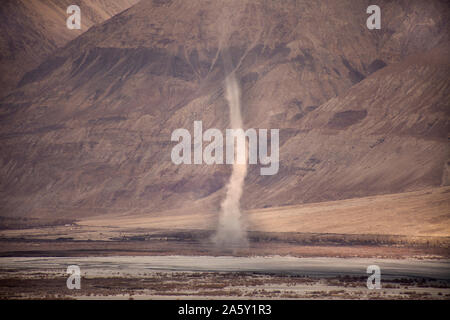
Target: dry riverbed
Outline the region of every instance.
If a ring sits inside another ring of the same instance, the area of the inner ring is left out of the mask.
[[[449,260],[410,260],[318,258],[301,258],[276,256],[266,257],[215,257],[171,256],[119,257],[25,258],[0,258],[0,298],[5,299],[255,299],[450,299]],[[382,288],[369,290],[366,285],[368,275],[364,272],[368,264],[376,264],[380,266],[382,275]],[[79,265],[81,272],[81,289],[69,290],[66,285],[67,277],[66,271],[67,265]]]

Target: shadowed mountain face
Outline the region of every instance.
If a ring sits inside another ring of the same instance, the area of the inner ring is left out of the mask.
[[[3,96],[13,88],[27,71],[36,67],[55,50],[86,31],[92,26],[108,19],[138,2],[138,0],[80,0],[76,1],[66,0],[3,0],[0,9],[0,27],[2,31],[0,35],[0,96]],[[73,4],[79,5],[81,12],[81,30],[69,30],[66,26],[66,20],[69,16],[66,11],[68,7]]]
[[[228,165],[173,165],[170,156],[172,147],[171,132],[177,128],[185,128],[192,132],[194,120],[202,120],[204,130],[214,127],[223,130],[228,127],[228,109],[223,89],[225,74],[222,56],[229,53],[241,86],[244,124],[248,128],[280,128],[280,171],[274,176],[259,176],[259,166],[250,165],[242,201],[243,208],[251,208],[339,199],[412,190],[448,183],[448,129],[450,88],[448,51],[450,10],[444,1],[381,1],[382,29],[370,31],[366,26],[368,1],[141,1],[126,11],[91,29],[58,50],[36,68],[23,76],[16,90],[1,101],[0,118],[0,203],[2,215],[78,216],[112,212],[160,211],[172,208],[196,206],[202,210],[218,210],[231,169]]]

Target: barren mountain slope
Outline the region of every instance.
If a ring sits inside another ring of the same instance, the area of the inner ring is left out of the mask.
[[[408,57],[402,62],[384,68],[354,86],[347,92],[331,100],[305,115],[292,126],[294,136],[288,139],[280,149],[280,173],[271,177],[261,177],[256,169],[248,176],[245,203],[250,207],[262,207],[266,205],[281,205],[302,202],[315,202],[350,198],[370,195],[395,193],[401,191],[419,190],[428,186],[448,185],[447,171],[450,158],[448,142],[450,107],[450,49],[446,47]],[[260,188],[271,187],[262,199]]]
[[[36,67],[58,47],[62,46],[89,29],[92,25],[100,23],[135,4],[139,0],[80,0],[76,1],[64,0],[3,0],[0,9],[0,27],[2,31],[0,35],[0,97],[11,90],[26,72]],[[66,12],[68,6],[74,4],[79,5],[81,12],[81,30],[69,30],[66,26],[66,20],[69,16]]]
[[[182,127],[193,131],[193,120],[202,120],[204,130],[211,127],[222,129],[228,127],[228,109],[223,93],[224,68],[223,55],[229,52],[241,84],[245,127],[280,128],[280,172],[273,176],[259,176],[259,166],[251,166],[243,199],[243,208],[250,208],[340,199],[384,193],[405,191],[440,185],[448,156],[447,134],[448,130],[449,66],[447,53],[449,9],[445,2],[429,1],[380,2],[384,18],[382,29],[371,31],[366,28],[368,2],[342,1],[247,1],[142,1],[128,10],[93,28],[68,44],[22,78],[19,88],[1,102],[0,193],[2,215],[77,216],[108,212],[158,211],[195,204],[204,209],[217,209],[231,168],[224,165],[174,165],[170,160],[172,130]]]

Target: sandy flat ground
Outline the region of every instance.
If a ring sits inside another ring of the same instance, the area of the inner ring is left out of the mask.
[[[441,187],[406,193],[386,195],[330,202],[254,210],[243,213],[248,230],[249,246],[231,253],[237,255],[290,255],[300,257],[358,257],[403,258],[420,257],[450,258],[450,187]],[[73,223],[42,227],[31,227],[24,229],[0,229],[0,256],[33,256],[166,255],[219,255],[224,252],[216,250],[211,240],[216,224],[217,212],[205,212],[185,208],[178,210],[155,213],[144,213],[129,215],[107,215],[81,219]]]
[[[450,187],[441,187],[406,193],[385,195],[337,201],[253,210],[244,212],[242,217],[249,232],[292,233],[342,234],[353,235],[397,235],[409,237],[429,237],[450,238]],[[147,231],[176,230],[215,230],[218,213],[213,211],[203,212],[195,209],[183,208],[183,209],[159,212],[119,215],[115,214],[95,216],[77,220],[75,224],[58,225],[49,227],[32,227],[24,229],[8,229],[0,230],[0,238],[9,238],[26,237],[53,238],[57,236],[69,236],[77,240],[108,240],[112,237],[117,237],[127,233]]]
[[[450,215],[449,204],[450,186],[414,192],[276,208],[268,208],[243,212],[248,229],[249,245],[230,252],[216,247],[211,241],[218,212],[192,211],[188,208],[160,213],[147,213],[93,217],[66,224],[20,229],[5,229],[0,231],[0,298],[123,299],[198,299],[202,298],[235,299],[450,299]],[[67,265],[79,265],[82,271],[83,287],[78,291],[68,290],[65,285]],[[382,290],[368,290],[366,268],[373,264],[381,266],[383,285]]]
[[[136,276],[142,273],[151,271],[202,272],[247,272],[328,277],[337,276],[365,276],[368,265],[378,265],[381,269],[384,278],[393,278],[412,277],[431,278],[441,280],[450,280],[450,260],[428,260],[406,259],[401,260],[389,259],[345,258],[300,258],[289,256],[258,256],[254,257],[212,256],[109,256],[105,257],[34,257],[0,258],[0,270],[51,270],[59,271],[64,270],[69,265],[78,265],[86,276],[104,277],[111,276],[116,272],[125,273],[130,276]]]
[[[324,233],[353,234],[386,234],[416,236],[431,236],[450,237],[450,186],[405,193],[384,195],[337,201],[253,210],[244,212],[244,217],[249,230],[267,232],[301,232]],[[159,213],[120,216],[96,217],[80,220],[78,224],[84,226],[98,227],[137,228],[180,229],[210,229],[215,227],[217,212],[207,212],[189,211],[189,207],[181,210],[175,210]]]
[[[125,299],[306,299],[450,299],[450,287],[449,260],[421,260],[306,258],[299,258],[284,256],[245,257],[177,256],[157,256],[135,257],[111,256],[113,257],[72,257],[0,258],[0,298]],[[81,272],[81,290],[69,290],[66,286],[67,277],[66,270],[68,265],[79,265]],[[368,275],[366,271],[367,266],[377,264],[381,270],[382,289],[368,289],[366,284]]]

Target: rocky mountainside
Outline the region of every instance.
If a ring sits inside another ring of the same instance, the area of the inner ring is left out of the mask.
[[[138,0],[81,0],[77,1],[65,0],[3,0],[0,9],[0,27],[2,31],[0,35],[0,97],[12,90],[26,72],[36,67],[55,50],[86,31],[92,26],[108,19],[138,2]],[[69,15],[66,13],[67,7],[73,4],[79,5],[81,12],[81,30],[69,30],[66,26],[66,20]]]
[[[378,1],[382,11],[382,30],[368,30],[366,25],[368,1],[177,1],[154,0],[141,2],[84,33],[54,53],[36,68],[23,76],[16,90],[0,101],[0,206],[2,215],[77,216],[117,212],[146,212],[194,206],[200,210],[218,210],[231,169],[228,165],[174,165],[169,157],[175,143],[170,141],[172,130],[182,127],[192,131],[194,120],[203,120],[203,128],[228,128],[228,109],[224,95],[224,77],[223,56],[229,54],[241,87],[244,124],[247,128],[280,128],[280,171],[274,176],[259,176],[259,166],[249,166],[242,203],[244,209],[340,199],[395,192],[400,192],[447,184],[450,81],[449,36],[450,7],[443,1]]]

